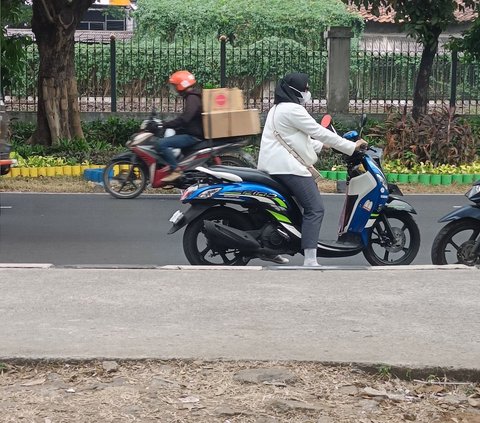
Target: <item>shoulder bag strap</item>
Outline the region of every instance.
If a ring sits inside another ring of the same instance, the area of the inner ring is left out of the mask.
[[[304,166],[306,167],[316,181],[322,177],[320,173],[316,169],[313,165],[307,165],[303,158],[281,137],[280,133],[276,130],[275,123],[275,114],[277,105],[275,104],[272,119],[273,132],[275,137],[280,144],[286,148],[288,152]]]

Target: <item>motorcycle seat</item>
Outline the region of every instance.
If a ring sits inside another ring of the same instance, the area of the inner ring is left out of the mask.
[[[240,177],[244,181],[260,183],[274,189],[280,193],[284,196],[290,197],[291,195],[287,188],[282,185],[266,172],[256,169],[246,167],[226,166],[220,165],[210,166],[210,169],[234,174]]]

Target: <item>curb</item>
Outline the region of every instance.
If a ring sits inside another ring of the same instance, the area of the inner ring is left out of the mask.
[[[134,269],[153,270],[186,270],[227,271],[251,271],[274,270],[300,270],[304,271],[308,270],[319,271],[350,271],[354,270],[375,271],[403,271],[414,270],[418,271],[445,270],[480,270],[480,266],[468,266],[460,264],[444,265],[416,265],[394,266],[323,266],[315,267],[293,266],[226,266],[180,265],[162,265],[164,266],[150,265],[94,264],[62,265],[55,265],[52,263],[0,263],[0,269],[14,268],[25,269],[36,269],[40,268],[45,269],[61,269],[84,270],[90,269],[95,270],[130,270]]]
[[[379,368],[386,368],[391,376],[401,380],[410,381],[415,379],[428,381],[433,376],[437,377],[443,381],[454,381],[462,383],[480,383],[480,368],[462,368],[434,366],[415,367],[394,365],[389,365],[385,363],[353,362],[287,360],[271,360],[243,359],[239,361],[260,363],[272,363],[276,366],[288,364],[303,364],[314,363],[329,367],[343,367],[348,366],[372,375],[379,375]],[[161,357],[134,357],[128,358],[106,357],[102,356],[87,358],[63,357],[40,357],[36,358],[0,356],[0,362],[5,364],[18,365],[25,365],[33,363],[40,363],[53,364],[57,363],[80,364],[84,364],[107,360],[111,361],[115,361],[120,364],[128,362],[147,363],[153,361],[162,361],[160,362],[177,361],[191,362],[199,360],[195,357],[187,358]],[[201,361],[213,364],[217,362],[232,363],[240,360],[231,360],[220,357],[217,359],[201,359]]]

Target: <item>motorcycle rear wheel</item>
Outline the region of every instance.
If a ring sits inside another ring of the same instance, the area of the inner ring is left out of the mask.
[[[147,184],[147,176],[143,168],[136,164],[134,164],[127,160],[112,162],[104,169],[103,176],[103,180],[105,191],[112,195],[113,197],[121,199],[132,199],[137,197],[144,191]]]
[[[380,217],[375,223],[371,231],[368,246],[363,252],[364,256],[371,265],[381,266],[392,265],[408,265],[414,260],[419,250],[420,244],[420,233],[417,225],[413,218],[409,213],[400,211],[386,210],[384,215],[393,231],[395,238],[391,239],[388,235],[385,229],[385,223]]]
[[[247,167],[251,168],[256,166],[252,163],[243,158],[235,156],[229,155],[223,155],[219,156],[221,160],[221,165],[226,166],[243,167]]]
[[[460,219],[462,220],[452,221],[443,227],[436,236],[432,245],[431,254],[432,263],[436,265],[459,264],[463,264],[469,266],[480,264],[480,254],[474,256],[472,252],[474,243],[479,240],[480,234],[480,221],[472,219]]]
[[[212,265],[243,266],[249,263],[250,257],[247,257],[238,250],[215,246],[206,236],[204,232],[204,221],[214,221],[241,230],[247,230],[251,228],[250,220],[238,211],[223,207],[217,207],[209,210],[188,224],[185,230],[183,238],[183,247],[185,255],[190,264],[195,265]]]

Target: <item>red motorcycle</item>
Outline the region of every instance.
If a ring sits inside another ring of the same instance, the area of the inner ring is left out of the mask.
[[[12,159],[9,158],[9,154],[11,150],[11,146],[9,144],[1,143],[0,144],[0,175],[5,175],[9,173],[10,169],[10,167],[15,165],[16,164],[16,160]]]
[[[186,149],[174,149],[178,164],[184,175],[173,181],[166,182],[162,181],[170,172],[168,165],[164,158],[153,148],[157,138],[165,135],[161,120],[157,119],[152,115],[149,119],[145,120],[140,127],[141,131],[133,136],[126,144],[129,151],[115,156],[105,168],[103,174],[103,182],[105,190],[115,198],[130,199],[137,197],[144,191],[148,184],[153,188],[170,189],[174,188],[185,189],[197,181],[199,172],[195,170],[196,167],[204,164],[208,166],[216,164],[245,167],[255,167],[254,159],[241,148],[253,142],[249,137],[234,137],[202,141]]]

